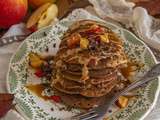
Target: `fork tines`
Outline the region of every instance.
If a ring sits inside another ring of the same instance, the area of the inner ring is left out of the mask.
[[[95,110],[91,110],[85,113],[82,113],[72,117],[72,120],[87,120],[97,117],[98,115]]]

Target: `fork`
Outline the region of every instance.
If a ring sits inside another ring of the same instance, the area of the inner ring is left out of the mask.
[[[142,79],[136,81],[132,83],[127,87],[123,90],[119,92],[114,94],[110,94],[105,97],[105,101],[99,106],[88,111],[84,113],[79,114],[70,118],[70,120],[101,120],[108,110],[111,105],[115,103],[114,102],[119,98],[119,96],[123,95],[131,90],[132,90],[145,84],[146,83],[147,83],[153,80],[158,80],[153,78],[157,78],[160,74],[160,63],[159,63],[155,65],[141,78]]]

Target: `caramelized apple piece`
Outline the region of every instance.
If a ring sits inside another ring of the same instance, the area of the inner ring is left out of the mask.
[[[81,38],[80,41],[80,47],[84,49],[88,48],[89,43],[88,39],[84,38]]]
[[[104,29],[97,25],[93,25],[92,24],[91,29],[88,30],[87,33],[98,33],[96,34],[100,33],[103,33],[104,31]]]
[[[76,33],[74,34],[72,34],[70,38],[67,40],[67,44],[69,48],[73,48],[77,46],[79,43],[81,38],[80,34]]]
[[[100,39],[102,42],[109,43],[109,41],[108,34],[106,32],[104,35],[100,35]]]
[[[41,67],[44,63],[44,62],[40,57],[40,56],[34,53],[30,53],[29,56],[29,62],[30,66],[34,68],[35,69],[37,69]]]
[[[128,104],[129,99],[128,98],[124,96],[120,96],[116,103],[117,106],[121,108],[125,108]]]

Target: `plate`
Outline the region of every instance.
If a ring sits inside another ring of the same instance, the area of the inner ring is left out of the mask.
[[[8,91],[15,94],[15,102],[17,103],[16,108],[26,119],[31,120],[59,120],[68,118],[80,112],[80,110],[74,108],[68,109],[68,107],[60,103],[55,103],[50,101],[46,101],[40,98],[33,93],[28,90],[25,86],[30,79],[29,71],[28,66],[28,54],[31,52],[43,53],[48,46],[50,52],[51,50],[51,54],[55,54],[57,52],[58,48],[61,38],[70,25],[72,25],[75,21],[83,19],[89,19],[101,22],[106,26],[113,30],[116,33],[124,40],[124,46],[126,54],[134,61],[134,60],[144,64],[143,68],[138,70],[137,74],[133,78],[134,80],[139,79],[139,77],[143,75],[150,67],[157,63],[155,58],[153,54],[149,48],[143,42],[130,32],[111,23],[106,22],[96,17],[81,9],[77,9],[71,14],[66,18],[58,22],[56,25],[47,27],[39,31],[34,33],[25,40],[15,53],[11,59],[8,72],[7,81]],[[128,105],[126,108],[116,111],[113,106],[110,111],[106,114],[107,120],[135,120],[142,119],[150,112],[157,100],[159,92],[159,82],[158,77],[157,79],[134,91],[139,96],[135,99],[130,100]],[[40,81],[44,81],[43,79]]]

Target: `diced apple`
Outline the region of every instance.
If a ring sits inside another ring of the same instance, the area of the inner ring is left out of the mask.
[[[124,96],[120,96],[117,101],[116,103],[118,107],[123,108],[125,108],[128,104],[129,98],[128,98]]]
[[[34,53],[30,53],[29,56],[29,62],[30,66],[34,68],[35,69],[37,69],[41,67],[44,63],[44,62],[40,57],[40,56]]]
[[[88,48],[89,43],[88,39],[84,38],[81,38],[80,41],[80,47],[84,49]]]
[[[100,35],[100,39],[102,42],[109,43],[109,41],[108,34],[105,33],[104,35]]]
[[[71,35],[69,39],[67,40],[67,44],[69,48],[73,48],[77,46],[75,45],[78,45],[80,41],[81,37],[80,34],[76,33],[72,35]]]
[[[30,62],[30,65],[35,69],[40,68],[42,66],[43,62],[42,60],[37,60],[39,61],[34,61]]]

